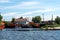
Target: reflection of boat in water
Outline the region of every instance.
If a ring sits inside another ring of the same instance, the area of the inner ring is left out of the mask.
[[[4,30],[8,31],[39,31],[41,29],[39,28],[8,28]]]

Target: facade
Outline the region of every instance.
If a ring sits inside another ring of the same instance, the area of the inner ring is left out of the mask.
[[[20,18],[22,19],[18,18],[16,20],[15,18],[15,23],[18,24],[26,24],[26,22],[29,21],[25,18]]]

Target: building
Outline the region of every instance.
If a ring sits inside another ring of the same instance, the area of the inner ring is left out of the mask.
[[[17,18],[16,20],[15,18],[15,23],[18,24],[26,24],[27,20],[28,22],[27,18]]]

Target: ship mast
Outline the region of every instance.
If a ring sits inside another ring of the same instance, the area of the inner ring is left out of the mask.
[[[53,13],[52,16],[51,20],[53,21]]]
[[[42,20],[44,21],[44,14],[42,14],[42,18],[43,16]]]

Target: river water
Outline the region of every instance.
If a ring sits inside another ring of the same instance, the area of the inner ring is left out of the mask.
[[[60,30],[50,30],[44,31],[46,30],[36,31],[7,31],[3,30],[1,31],[0,29],[0,40],[60,40]]]

